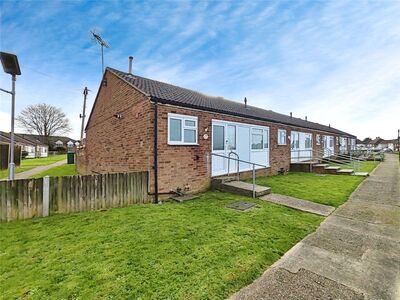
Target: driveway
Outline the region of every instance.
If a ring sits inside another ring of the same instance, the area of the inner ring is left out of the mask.
[[[400,299],[400,179],[399,158],[395,155],[386,155],[386,159],[359,187],[351,196],[349,200],[339,208],[323,222],[316,232],[310,235],[296,245],[258,279],[253,283],[233,295],[230,299],[383,299]]]

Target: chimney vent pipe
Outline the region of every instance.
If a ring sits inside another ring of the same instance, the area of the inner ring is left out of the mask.
[[[292,119],[292,112],[290,112],[290,116]]]
[[[307,116],[305,116],[305,121],[307,121]]]
[[[129,56],[129,62],[128,73],[131,74],[132,74],[132,67],[133,57],[131,56]]]
[[[247,108],[247,98],[245,96],[244,100],[245,108]]]

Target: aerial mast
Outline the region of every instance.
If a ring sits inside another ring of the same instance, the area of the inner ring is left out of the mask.
[[[101,51],[102,67],[102,74],[104,74],[104,48],[108,48],[110,47],[108,43],[103,39],[102,38],[99,34],[94,31],[96,30],[92,30],[90,31],[93,37],[93,40],[98,43],[101,47]]]

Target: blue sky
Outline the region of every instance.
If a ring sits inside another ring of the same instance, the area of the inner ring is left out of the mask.
[[[106,65],[127,71],[128,55],[134,56],[134,73],[240,102],[246,96],[250,104],[303,118],[337,127],[363,138],[367,136],[389,138],[396,137],[400,121],[400,1],[278,1],[211,1],[32,1],[5,1],[0,2],[0,49],[18,54],[23,75],[17,78],[17,113],[28,104],[46,102],[63,108],[70,119],[74,129],[70,136],[78,138],[80,127],[79,114],[82,108],[82,90],[87,85],[92,91],[89,96],[88,107],[92,106],[101,75],[100,47],[91,40],[89,31],[95,28],[112,47],[105,52]],[[8,94],[0,93],[0,130],[9,131],[10,99]],[[0,87],[9,89],[10,77],[0,74]]]

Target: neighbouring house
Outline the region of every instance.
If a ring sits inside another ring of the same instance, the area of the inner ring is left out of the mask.
[[[30,134],[18,134],[26,138],[39,140],[42,143],[49,146],[49,150],[52,151],[66,151],[68,148],[68,143],[73,143],[74,145],[78,141],[69,137],[61,136],[51,136],[47,137],[42,135]]]
[[[211,178],[228,174],[228,164],[231,172],[238,167],[242,177],[252,176],[252,165],[248,163],[229,161],[227,157],[238,157],[242,160],[257,163],[256,169],[257,175],[272,175],[284,170],[288,170],[292,161],[309,160],[316,151],[327,157],[339,152],[344,153],[356,147],[356,136],[332,127],[263,109],[243,103],[228,100],[221,97],[212,97],[198,92],[113,69],[108,67],[103,76],[86,128],[85,147],[77,154],[78,170],[83,173],[104,173],[138,171],[148,171],[150,175],[149,185],[151,193],[163,194],[178,190],[196,192],[207,189],[210,185]]]
[[[397,145],[398,141],[397,139],[390,139],[388,140],[382,139],[376,147],[378,149],[389,149],[393,150],[397,149]]]
[[[21,147],[23,158],[29,158],[48,157],[48,146],[44,144],[38,139],[32,137],[28,137],[23,134],[15,133],[14,136],[15,144]],[[9,133],[0,131],[0,140],[4,143],[11,144],[11,134]]]

